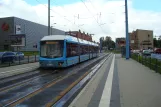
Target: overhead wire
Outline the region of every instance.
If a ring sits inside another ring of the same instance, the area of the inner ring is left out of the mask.
[[[62,17],[69,22],[74,25],[77,26],[77,27],[82,29],[82,28],[74,23],[70,20],[66,18],[62,15],[50,8],[50,12],[51,11],[57,14]],[[37,2],[41,4],[47,8],[48,8],[48,6],[44,4],[43,4],[38,0],[36,0]]]
[[[93,16],[91,17],[79,17],[79,19],[89,19],[93,18]],[[93,15],[96,16],[98,15]],[[75,17],[77,17],[76,15]]]
[[[97,9],[93,4],[91,0],[88,0],[94,9],[97,10]],[[101,13],[100,11],[100,15],[98,14],[100,16],[97,16],[101,18]],[[97,20],[98,22],[98,19]]]
[[[97,20],[91,12],[83,0],[81,0],[81,1],[89,12],[89,14],[90,12],[96,22],[103,32],[103,33],[107,34],[103,29],[100,24],[99,24]]]

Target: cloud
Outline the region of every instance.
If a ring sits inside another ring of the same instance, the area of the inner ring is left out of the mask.
[[[81,29],[81,30],[86,32],[87,33],[96,34],[93,36],[94,40],[98,41],[101,36],[111,36],[114,41],[116,37],[125,37],[125,21],[124,0],[87,0],[85,2],[85,6],[81,1],[76,3],[58,6],[55,6],[51,5],[51,16],[51,25],[59,29],[64,30],[76,30]],[[42,24],[47,25],[47,19],[48,14],[47,9],[47,4],[39,4],[34,6],[25,2],[24,0],[1,0],[0,5],[0,17],[13,16],[19,17],[22,18]],[[161,22],[160,18],[161,16],[161,12],[150,11],[142,10],[138,10],[134,8],[133,7],[133,1],[128,0],[129,20],[129,31],[131,32],[132,30],[139,29],[145,29],[154,30],[154,35],[160,35],[161,33],[161,27],[160,29]],[[52,24],[56,22],[56,25]]]

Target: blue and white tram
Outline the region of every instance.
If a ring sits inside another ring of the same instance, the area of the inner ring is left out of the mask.
[[[49,36],[45,36],[41,39],[40,44],[40,60],[39,58],[40,67],[45,68],[51,67],[54,68],[61,68],[70,66],[87,60],[91,59],[95,57],[97,57],[98,53],[98,44],[84,40],[68,35],[53,35]]]

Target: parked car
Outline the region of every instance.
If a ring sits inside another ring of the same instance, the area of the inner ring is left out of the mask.
[[[161,54],[161,48],[159,48],[155,50],[155,53],[160,54]]]
[[[15,54],[12,52],[0,52],[0,63],[11,62],[13,63],[15,60]]]
[[[140,50],[133,50],[133,53],[139,54],[140,52]]]
[[[24,60],[24,53],[20,52],[14,52],[15,56],[15,59],[18,60]]]
[[[152,51],[150,50],[143,50],[142,54],[145,55],[151,55]]]

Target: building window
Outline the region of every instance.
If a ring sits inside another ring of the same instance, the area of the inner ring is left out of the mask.
[[[150,37],[149,33],[148,35],[148,39]]]

